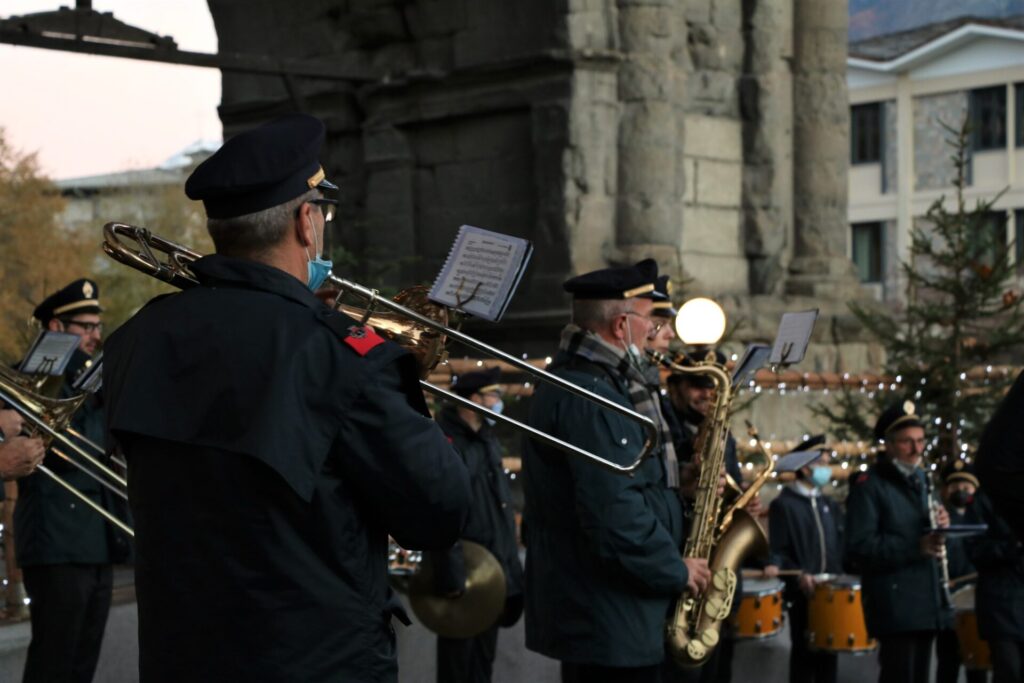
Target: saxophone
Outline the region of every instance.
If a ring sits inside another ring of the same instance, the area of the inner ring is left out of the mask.
[[[710,355],[702,362],[692,367],[685,367],[652,353],[653,359],[677,373],[710,377],[716,385],[715,401],[712,409],[702,422],[696,438],[694,454],[702,459],[694,506],[694,519],[683,556],[706,559],[712,574],[710,585],[703,595],[693,595],[687,590],[679,598],[667,626],[666,634],[668,651],[677,664],[684,667],[695,667],[704,664],[719,641],[722,622],[729,616],[735,595],[738,568],[748,555],[767,553],[768,547],[764,531],[744,507],[771,476],[774,468],[773,458],[767,457],[767,467],[750,486],[723,512],[723,496],[718,494],[719,477],[724,465],[730,407],[734,394],[726,369]]]

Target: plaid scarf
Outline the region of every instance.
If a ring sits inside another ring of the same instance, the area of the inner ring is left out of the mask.
[[[635,411],[651,419],[658,428],[660,450],[666,474],[667,485],[671,488],[679,488],[679,474],[677,458],[668,425],[661,412],[660,402],[656,394],[651,391],[643,368],[638,366],[645,361],[632,362],[628,353],[609,344],[596,335],[573,324],[569,324],[562,331],[559,349],[569,355],[579,356],[591,362],[604,366],[625,380],[630,398]],[[657,441],[654,445],[655,453],[659,447]]]

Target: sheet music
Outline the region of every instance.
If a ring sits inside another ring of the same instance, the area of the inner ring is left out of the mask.
[[[78,335],[68,333],[44,330],[39,335],[33,343],[19,369],[23,373],[33,375],[42,375],[59,376],[63,373],[72,355],[79,345],[80,339]]]
[[[429,293],[429,298],[436,302],[491,321],[498,321],[503,314],[521,278],[532,252],[532,244],[527,240],[467,225],[461,226],[444,265]]]
[[[732,380],[732,387],[740,387],[748,383],[754,376],[758,369],[764,366],[768,359],[771,352],[771,347],[765,344],[756,343],[748,345],[743,356],[735,368]]]
[[[818,308],[807,311],[787,313],[782,316],[769,361],[772,365],[788,365],[796,363],[804,358],[818,314]]]

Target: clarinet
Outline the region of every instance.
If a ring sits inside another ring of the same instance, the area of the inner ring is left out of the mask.
[[[942,592],[941,592],[945,607],[951,607],[952,601],[949,587],[950,581],[947,549],[944,543],[941,551],[936,559],[939,565]],[[929,517],[932,528],[937,528],[938,524],[938,513],[939,505],[935,497],[935,488],[934,479],[930,472],[926,477],[928,486],[927,493],[927,502],[929,510]]]

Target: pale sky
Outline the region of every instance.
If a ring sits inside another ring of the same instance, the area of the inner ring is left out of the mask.
[[[8,142],[21,152],[37,152],[43,171],[53,179],[59,179],[156,166],[198,139],[219,140],[223,132],[215,109],[221,100],[220,70],[172,65],[0,44],[0,122]],[[206,0],[93,0],[93,10],[113,13],[114,17],[131,25],[174,38],[181,50],[216,53],[217,39]],[[62,5],[74,7],[74,0],[0,0],[0,18],[58,9]]]

